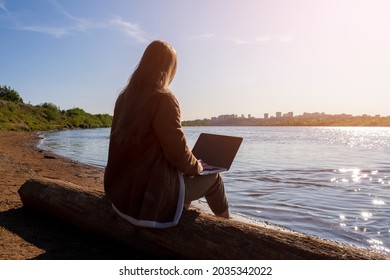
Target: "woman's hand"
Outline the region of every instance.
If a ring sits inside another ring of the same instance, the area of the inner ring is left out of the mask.
[[[205,170],[212,168],[211,167],[211,166],[204,162],[200,159],[199,162],[201,165],[204,171]]]

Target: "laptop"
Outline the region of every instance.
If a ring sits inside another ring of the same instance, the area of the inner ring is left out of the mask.
[[[192,152],[197,159],[200,160],[208,165],[199,175],[205,175],[222,172],[229,170],[237,153],[243,139],[242,137],[230,136],[205,133],[201,133],[194,146]]]

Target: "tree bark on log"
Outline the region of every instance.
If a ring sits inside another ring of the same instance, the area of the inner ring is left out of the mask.
[[[33,179],[25,182],[19,189],[19,194],[25,207],[31,208],[53,216],[89,232],[103,236],[120,242],[132,248],[166,259],[280,259],[288,260],[299,259],[390,259],[389,255],[378,253],[373,251],[281,229],[270,228],[237,221],[218,218],[206,213],[202,213],[195,210],[184,211],[178,226],[167,229],[153,229],[134,226],[120,218],[113,210],[110,203],[102,190],[87,188],[62,181],[47,179]]]

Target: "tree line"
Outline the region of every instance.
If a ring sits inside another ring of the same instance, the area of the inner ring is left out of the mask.
[[[17,91],[8,86],[0,86],[0,130],[15,130],[36,131],[55,130],[81,128],[93,128],[110,127],[112,122],[112,117],[108,114],[91,114],[86,112],[80,108],[74,108],[67,110],[62,110],[57,106],[55,104],[47,102],[37,105],[25,104]]]

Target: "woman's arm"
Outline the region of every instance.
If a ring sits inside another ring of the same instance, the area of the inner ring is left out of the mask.
[[[162,96],[153,118],[153,127],[156,135],[162,147],[165,156],[169,162],[173,165],[181,172],[187,175],[196,175],[203,170],[202,166],[192,153],[188,147],[184,133],[182,129],[179,104],[172,93],[164,93]]]

